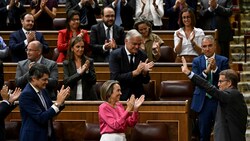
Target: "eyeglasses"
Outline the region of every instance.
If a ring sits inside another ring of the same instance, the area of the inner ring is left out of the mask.
[[[229,81],[227,80],[218,80],[218,83],[222,83],[226,81]]]
[[[30,52],[37,51],[39,50],[29,49],[25,49],[26,52]]]
[[[213,44],[208,44],[210,45],[202,45],[202,47],[203,49],[208,48],[212,48],[213,46]]]

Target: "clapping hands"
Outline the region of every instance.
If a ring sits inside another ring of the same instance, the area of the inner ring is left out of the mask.
[[[7,100],[8,102],[12,104],[14,101],[18,99],[21,93],[21,89],[19,88],[15,88],[15,90],[11,95],[12,90],[9,90],[7,85],[4,85],[2,89],[1,90],[1,95],[3,99],[3,100]]]
[[[129,112],[130,110],[131,112],[133,108],[135,110],[133,111],[138,111],[139,108],[144,101],[145,99],[145,95],[141,95],[140,98],[136,98],[136,100],[134,95],[130,95],[132,96],[127,100],[127,109],[125,109]]]

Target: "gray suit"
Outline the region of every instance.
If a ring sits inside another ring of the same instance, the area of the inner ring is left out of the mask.
[[[42,56],[41,63],[42,64],[44,64],[49,69],[50,73],[50,74],[47,86],[46,85],[46,89],[50,95],[51,100],[56,98],[56,95],[54,91],[57,87],[58,79],[58,70],[57,63],[51,60],[47,59],[43,57]],[[18,63],[16,71],[15,82],[17,87],[21,87],[23,89],[26,85],[28,82],[28,77],[29,67],[28,67],[31,61],[27,59],[26,60],[20,61]]]
[[[214,137],[215,141],[245,141],[245,136],[247,121],[247,115],[248,113],[246,103],[245,103],[243,95],[235,88],[229,88],[222,91],[219,90],[208,82],[199,76],[195,74],[192,78],[191,81],[196,85],[203,88],[212,96],[219,101],[219,104],[217,110],[215,123],[214,130]]]

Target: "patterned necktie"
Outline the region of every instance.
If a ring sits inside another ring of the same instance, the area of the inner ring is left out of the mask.
[[[120,8],[121,4],[121,0],[118,0],[116,7],[116,17],[115,24],[119,26],[122,24],[121,15],[120,14],[121,6]]]
[[[88,23],[87,15],[87,11],[86,7],[83,7],[82,10],[82,14],[80,20],[81,18],[81,24],[83,25],[87,25]]]

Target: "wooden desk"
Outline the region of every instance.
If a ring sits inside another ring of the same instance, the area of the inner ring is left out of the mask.
[[[247,40],[250,39],[250,33],[245,33],[244,36],[244,61],[246,64],[247,60]]]
[[[152,123],[159,122],[167,124],[170,132],[172,132],[168,134],[171,135],[171,141],[189,141],[191,132],[190,128],[189,113],[189,101],[145,101],[140,109],[140,114],[139,123]],[[54,120],[65,121],[86,120],[87,123],[98,123],[98,107],[103,101],[66,101],[65,103],[66,107]],[[6,120],[11,121],[21,120],[20,114],[19,107],[18,107],[12,111]]]

